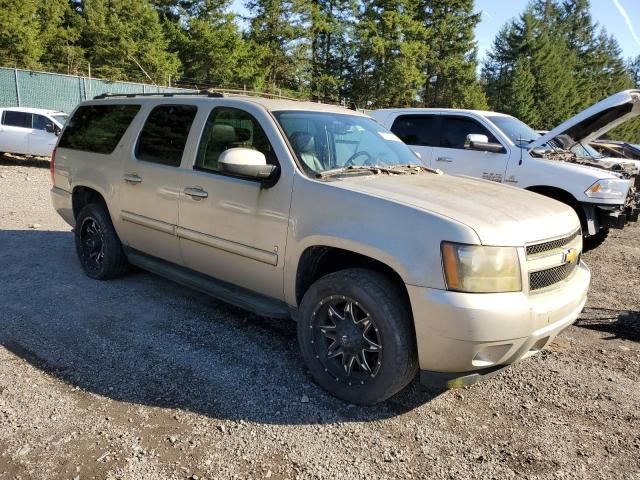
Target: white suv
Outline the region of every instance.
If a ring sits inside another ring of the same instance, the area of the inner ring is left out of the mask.
[[[582,241],[578,216],[565,205],[530,192],[481,181],[445,175],[425,167],[397,137],[364,114],[326,105],[245,97],[171,96],[129,96],[89,100],[76,109],[62,134],[52,161],[54,207],[75,229],[76,249],[83,269],[91,278],[108,279],[124,274],[131,263],[267,317],[294,318],[298,323],[298,336],[301,352],[315,380],[334,395],[352,402],[370,404],[386,399],[408,384],[420,368],[423,381],[458,386],[538,352],[577,318],[585,303],[591,273],[581,260]]]
[[[609,228],[622,228],[627,221],[637,221],[640,210],[640,175],[635,166],[621,168],[621,161],[610,162],[589,156],[587,143],[640,113],[640,90],[629,90],[612,96],[589,108],[542,136],[524,123],[511,116],[494,112],[448,109],[401,108],[376,110],[368,113],[420,154],[425,164],[451,174],[475,177],[519,187],[553,198],[572,207],[580,218],[587,244],[593,248],[605,239]]]
[[[55,146],[59,135],[67,119],[67,115],[63,112],[34,108],[9,107],[0,109],[0,152],[50,157]]]

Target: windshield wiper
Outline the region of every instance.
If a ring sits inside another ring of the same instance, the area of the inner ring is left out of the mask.
[[[361,172],[366,171],[371,172],[377,174],[381,173],[396,174],[402,174],[406,173],[406,172],[390,168],[378,166],[349,166],[323,171],[316,174],[316,178],[324,178],[336,175]]]
[[[408,170],[408,173],[419,171],[432,173],[439,174],[443,174],[442,170],[431,168],[423,165],[415,164],[405,164],[403,165],[399,165],[396,167],[404,170],[404,171]]]

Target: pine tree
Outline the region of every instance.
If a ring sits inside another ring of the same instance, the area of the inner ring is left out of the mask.
[[[85,24],[81,39],[93,72],[113,80],[124,79],[158,83],[165,84],[170,76],[175,77],[181,67],[177,55],[168,52],[168,43],[164,35],[157,12],[146,0],[131,2],[124,0],[85,0],[83,7],[83,13]]]
[[[39,58],[43,50],[43,46],[39,34],[39,25],[37,16],[38,0],[0,0],[0,66],[16,66],[24,68],[34,68],[39,66]]]
[[[82,19],[73,9],[68,0],[40,0],[37,14],[40,25],[40,39],[44,48],[39,60],[45,69],[57,72],[76,73],[81,70],[86,70],[86,63],[83,50],[78,44],[82,28]]]
[[[306,59],[306,46],[299,41],[303,33],[299,27],[299,14],[290,0],[248,0],[245,7],[253,14],[250,19],[249,48],[256,63],[256,70],[259,75],[255,80],[256,88],[280,92],[284,87],[286,93],[304,89],[305,81],[305,74],[308,70]]]
[[[525,123],[531,125],[541,125],[540,115],[537,108],[534,94],[536,79],[531,69],[531,64],[528,58],[524,57],[517,60],[517,61],[511,76],[509,84],[507,86],[507,93],[504,100],[503,111],[521,120]]]
[[[366,4],[359,16],[355,32],[356,53],[352,72],[351,97],[358,106],[369,108],[387,106],[409,106],[414,105],[425,82],[423,68],[428,50],[425,27],[417,17],[417,5],[410,0],[375,0]]]
[[[430,48],[424,68],[425,80],[422,91],[422,104],[426,106],[483,109],[487,107],[486,97],[477,80],[477,48],[473,31],[480,20],[480,14],[474,12],[474,0],[422,0],[419,16],[429,33],[427,41]]]
[[[183,76],[191,81],[197,82],[201,81],[210,86],[238,88],[248,84],[252,84],[256,73],[256,67],[251,64],[252,59],[248,50],[248,46],[238,28],[233,15],[218,8],[211,8],[189,19],[180,55],[183,60],[184,72]]]
[[[300,3],[303,14],[303,21],[308,35],[310,60],[310,91],[312,98],[327,101],[338,101],[343,97],[348,73],[348,63],[352,53],[349,43],[349,29],[355,9],[354,0],[311,0]]]

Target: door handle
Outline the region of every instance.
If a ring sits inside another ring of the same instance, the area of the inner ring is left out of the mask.
[[[189,196],[196,200],[204,199],[208,197],[208,193],[201,188],[199,187],[188,187],[184,189],[184,193]]]
[[[442,162],[449,162],[449,163],[453,161],[454,160],[450,157],[439,157],[438,156],[437,161]]]
[[[142,182],[142,178],[136,173],[132,173],[130,174],[125,174],[124,177],[125,182],[132,184],[138,184]]]

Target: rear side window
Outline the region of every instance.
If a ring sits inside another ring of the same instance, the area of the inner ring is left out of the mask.
[[[460,117],[442,117],[442,123],[441,148],[465,149],[466,139],[469,134],[477,134],[486,135],[491,143],[499,143],[495,137],[488,130],[473,119]]]
[[[421,146],[438,146],[439,140],[438,117],[433,115],[404,115],[397,118],[392,125],[391,131],[399,137],[402,141],[408,145]]]
[[[32,129],[32,114],[29,113],[5,110],[2,116],[2,124],[8,126],[27,128]]]
[[[163,105],[154,108],[149,115],[138,140],[136,151],[136,156],[139,160],[174,166],[179,166],[193,120],[197,112],[197,107],[190,105]]]
[[[124,104],[118,105],[89,105],[79,107],[69,121],[59,142],[59,147],[85,151],[104,154],[109,154],[113,151],[124,134],[135,116],[140,109],[140,105]]]

